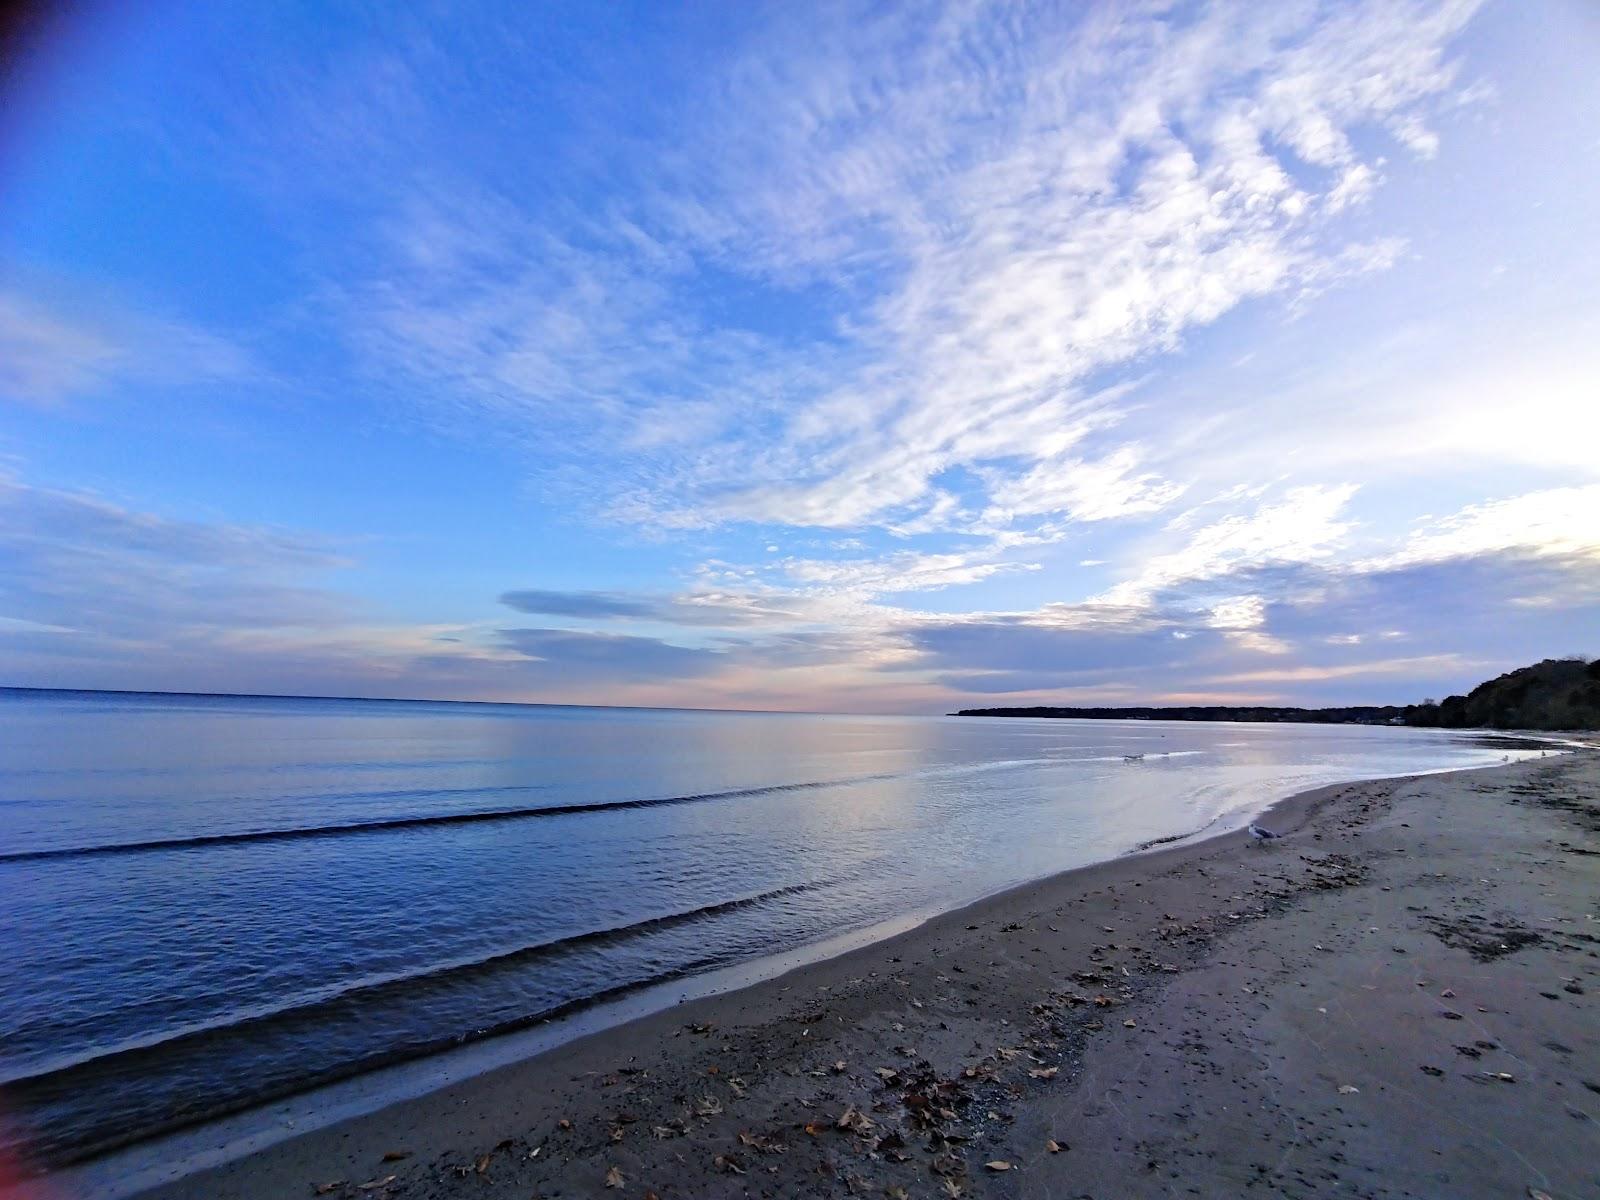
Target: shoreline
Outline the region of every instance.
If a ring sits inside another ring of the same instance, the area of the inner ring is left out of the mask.
[[[1278,821],[1274,814],[1304,798],[1348,784],[1488,768],[1502,764],[1487,763],[1471,767],[1438,767],[1401,776],[1335,781],[1221,813],[1194,829],[1131,845],[1114,856],[1012,883],[944,907],[917,908],[855,929],[714,969],[666,979],[573,1003],[564,1011],[542,1015],[508,1029],[350,1073],[306,1088],[268,1096],[241,1108],[230,1107],[205,1120],[192,1120],[96,1151],[28,1177],[82,1180],[81,1193],[116,1200],[179,1177],[167,1164],[183,1162],[182,1175],[267,1148],[277,1141],[364,1115],[554,1051],[564,1045],[688,1003],[743,990],[808,967],[912,933],[932,921],[955,916],[1028,887],[1065,880],[1077,873],[1168,848],[1191,846],[1239,832],[1257,817]],[[1536,743],[1555,749],[1557,742],[1523,735],[1506,741],[1511,750],[1529,754]]]
[[[303,1128],[293,1115],[280,1116],[256,1132],[240,1157],[239,1135],[227,1129],[248,1119],[251,1113],[157,1139],[42,1177],[42,1184],[67,1186],[76,1194],[99,1196],[146,1194],[176,1197],[211,1195],[263,1196],[307,1189],[308,1177],[323,1176],[323,1184],[346,1178],[346,1184],[327,1193],[412,1195],[402,1171],[367,1174],[341,1147],[378,1140],[393,1141],[396,1124],[410,1132],[403,1140],[430,1148],[436,1161],[456,1144],[488,1136],[485,1122],[516,1140],[516,1130],[540,1124],[524,1093],[528,1082],[612,1074],[604,1065],[625,1047],[633,1060],[681,1058],[683,1024],[737,1027],[773,1034],[773,1025],[793,1025],[792,1001],[815,990],[827,995],[842,987],[862,993],[883,993],[882,971],[908,957],[952,954],[941,942],[971,940],[964,935],[1047,898],[1080,905],[1098,895],[1108,920],[1128,905],[1105,902],[1118,886],[1140,887],[1209,858],[1252,852],[1237,843],[1236,831],[1199,832],[1170,845],[1162,845],[1016,886],[919,921],[885,939],[861,930],[865,943],[820,959],[815,945],[790,953],[811,958],[778,969],[763,959],[764,976],[679,1002],[664,998],[661,1007],[585,1034],[542,1032],[560,1039],[554,1044],[452,1079],[445,1068],[441,1086],[389,1103],[356,1104],[346,1115]],[[1455,781],[1546,766],[1572,755],[1517,764],[1326,786],[1278,800],[1261,815],[1293,836],[1344,800],[1428,781]],[[503,1115],[462,1126],[455,1110],[486,1106]],[[821,1043],[803,1041],[810,1033],[802,1027],[797,1043],[790,1028],[780,1059]],[[391,1172],[397,1177],[387,1185],[359,1193],[357,1185],[383,1179]],[[425,1148],[408,1148],[402,1166],[428,1158]],[[332,1089],[297,1097],[303,1109]],[[507,1139],[502,1135],[483,1148],[494,1156],[509,1153],[490,1149]],[[604,1157],[611,1133],[626,1126],[613,1126],[607,1141],[590,1151]],[[688,1126],[718,1122],[692,1113]],[[581,1110],[580,1095],[568,1095],[565,1105]],[[169,1152],[181,1154],[181,1175],[174,1170]],[[415,1194],[450,1195],[449,1187]],[[293,1099],[266,1110],[296,1108]],[[925,1006],[917,1001],[904,1015],[914,1015]],[[669,1061],[656,1070],[683,1066]]]
[[[1040,885],[1068,885],[1073,877],[1161,853],[1174,853],[1239,833],[1248,820],[1268,820],[1288,830],[1300,808],[1312,806],[1320,795],[1353,784],[1348,781],[1311,788],[1273,801],[1252,815],[1242,811],[1219,816],[1201,828],[1136,845],[1115,857],[1012,884],[945,909],[911,912],[856,930],[697,975],[649,985],[614,999],[599,1001],[571,1013],[445,1051],[387,1065],[201,1122],[160,1133],[32,1177],[31,1181],[65,1183],[73,1196],[105,1200],[125,1200],[267,1150],[283,1141],[357,1120],[391,1107],[418,1101],[445,1089],[466,1086],[485,1075],[524,1067],[586,1039],[603,1037],[641,1021],[723,997],[731,997],[852,955],[873,952],[943,921],[953,921]],[[1437,774],[1494,769],[1497,764],[1359,781],[1379,783]],[[0,1200],[11,1200],[12,1194],[0,1184]]]

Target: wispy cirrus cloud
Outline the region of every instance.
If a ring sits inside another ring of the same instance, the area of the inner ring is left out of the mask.
[[[792,622],[803,617],[799,609],[806,599],[793,595],[704,590],[675,595],[590,591],[562,591],[526,589],[504,593],[499,600],[519,612],[602,621],[626,620],[666,624],[725,628],[776,622]]]
[[[333,129],[379,160],[407,163],[424,148],[437,156],[399,188],[359,187],[366,254],[331,275],[325,297],[372,371],[422,381],[454,408],[541,433],[541,471],[573,488],[594,487],[597,461],[613,513],[673,528],[735,522],[930,532],[1029,530],[1160,512],[1184,490],[1183,467],[1119,390],[1094,386],[1099,374],[1174,350],[1191,334],[1254,299],[1295,297],[1393,262],[1398,240],[1357,238],[1339,220],[1380,186],[1385,153],[1433,153],[1426,106],[1455,84],[1449,43],[1474,13],[1473,3],[1276,8],[1218,3],[1175,14],[1107,8],[910,14],[845,6],[806,14],[803,55],[791,54],[797,17],[775,12],[694,88],[662,97],[663,117],[603,165],[616,182],[603,212],[576,212],[540,194],[519,198],[466,171],[451,181],[452,153],[429,140],[425,42],[383,60],[383,87],[358,100],[339,83],[346,119]],[[515,94],[526,86],[510,60],[489,52],[481,68]],[[728,308],[729,280],[745,298]]]
[[[101,399],[130,383],[178,387],[243,379],[259,373],[249,354],[225,338],[185,323],[125,310],[110,311],[104,304],[46,303],[33,294],[0,289],[0,400],[37,405],[51,405],[82,397]]]
[[[136,643],[185,631],[301,627],[327,624],[349,614],[346,605],[333,595],[304,581],[348,562],[336,546],[319,539],[266,528],[175,519],[133,509],[93,494],[32,486],[13,479],[0,479],[0,546],[8,566],[0,583],[0,615],[22,622],[40,623],[112,642]]]
[[[1351,527],[1343,511],[1358,488],[1353,483],[1333,486],[1304,486],[1290,488],[1280,497],[1258,504],[1252,512],[1229,514],[1188,532],[1181,547],[1144,558],[1133,576],[1115,585],[1104,598],[1110,603],[1138,603],[1176,584],[1200,581],[1222,576],[1240,567],[1311,561],[1332,557]],[[1187,523],[1181,517],[1173,523],[1180,528]]]

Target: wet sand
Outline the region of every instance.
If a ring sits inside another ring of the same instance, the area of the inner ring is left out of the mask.
[[[1043,1197],[1244,1196],[1600,1196],[1600,753],[1582,752],[1493,769],[1332,787],[1285,801],[1264,821],[1288,836],[1260,847],[1240,835],[1178,845],[1027,885],[871,946],[734,993],[694,1001],[387,1109],[296,1137],[143,1194],[164,1200],[321,1196],[402,1200],[427,1197],[989,1196]]]

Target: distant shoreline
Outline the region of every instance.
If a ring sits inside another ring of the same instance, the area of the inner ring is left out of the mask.
[[[1578,732],[1600,728],[1600,661],[1575,656],[1562,659],[1547,659],[1481,683],[1467,694],[1402,706],[1355,705],[1314,708],[1262,705],[1083,707],[1036,706],[963,709],[949,715],[1106,720],[1224,721],[1263,723],[1390,725],[1403,727],[1472,730]]]
[[[1291,707],[1243,706],[1185,706],[1163,707],[1134,706],[1125,708],[1032,706],[962,709],[947,715],[959,717],[987,716],[994,717],[1106,720],[1159,720],[1201,722],[1297,723],[1380,725],[1405,726],[1413,724],[1407,718],[1407,711],[1421,706],[1357,706],[1315,709]]]

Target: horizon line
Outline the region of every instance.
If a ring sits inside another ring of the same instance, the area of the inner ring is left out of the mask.
[[[288,693],[211,692],[182,690],[45,686],[0,684],[0,692],[77,693],[103,695],[188,697],[193,698],[322,700],[373,703],[414,704],[439,704],[489,706],[585,708],[636,711],[737,713],[764,715],[908,716],[948,714],[886,713],[846,713],[817,710],[789,710],[722,708],[686,706],[603,704],[518,700],[442,699],[418,697],[389,697]]]
[[[851,713],[821,710],[754,709],[689,706],[604,704],[516,700],[449,699],[286,693],[217,692],[183,690],[41,686],[0,684],[0,694],[13,692],[129,696],[155,696],[183,698],[317,700],[390,704],[433,704],[543,708],[574,708],[624,711],[689,712],[764,715],[943,717],[1034,709],[1077,709],[1106,711],[1224,709],[1259,708],[1310,712],[1367,708],[1372,709],[1422,707],[1424,702],[1416,701],[1405,704],[1378,704],[1368,703],[1335,705],[1277,704],[1028,704],[969,706],[957,710],[922,713],[891,712],[873,713]]]

